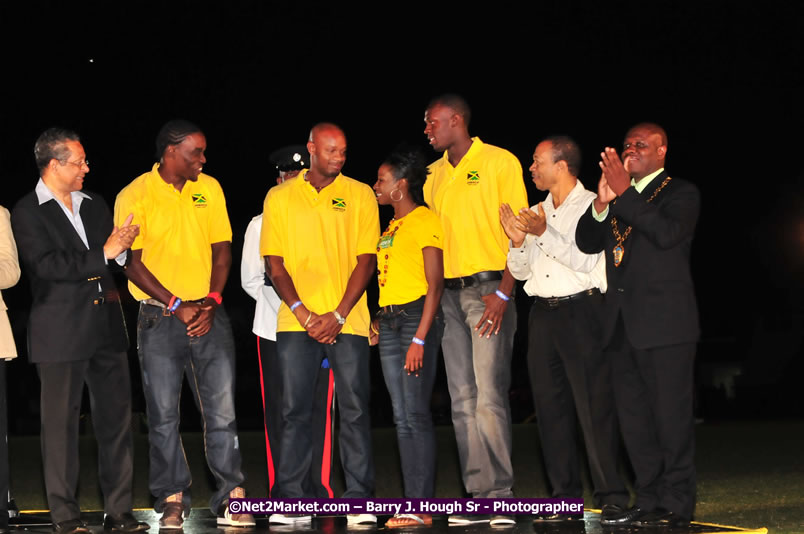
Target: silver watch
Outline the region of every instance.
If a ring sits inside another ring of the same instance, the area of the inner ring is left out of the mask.
[[[340,313],[335,310],[334,309],[332,313],[333,313],[336,319],[340,325],[344,325],[346,321],[346,318],[341,315]]]

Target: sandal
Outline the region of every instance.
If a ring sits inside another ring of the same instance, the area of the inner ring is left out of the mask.
[[[395,528],[411,527],[428,526],[432,526],[432,515],[428,514],[396,514],[385,523],[385,527],[390,529]]]

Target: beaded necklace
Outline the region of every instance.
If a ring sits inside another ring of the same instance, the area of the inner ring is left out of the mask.
[[[384,262],[381,269],[378,266],[377,274],[380,287],[384,287],[387,281],[388,266],[390,254],[389,250],[392,246],[394,237],[401,226],[404,222],[404,220],[396,221],[396,219],[392,218],[387,228],[383,233],[378,243],[377,249],[378,255],[382,249],[386,249],[382,259]]]

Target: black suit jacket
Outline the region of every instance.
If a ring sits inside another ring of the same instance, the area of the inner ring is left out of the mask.
[[[700,195],[694,184],[673,178],[651,203],[646,201],[667,176],[667,172],[661,172],[640,195],[634,187],[630,187],[611,205],[605,222],[597,222],[589,209],[580,219],[576,232],[576,239],[579,249],[587,254],[605,251],[608,289],[605,299],[604,338],[606,346],[611,340],[618,315],[622,314],[627,336],[633,347],[640,349],[696,342],[699,336],[698,312],[690,268],[690,248],[700,208]],[[622,236],[630,224],[633,228],[623,245],[625,252],[620,267],[614,267],[613,250],[616,244],[611,225],[611,218],[617,216],[619,232]]]
[[[100,346],[107,346],[124,352],[129,346],[117,290],[108,268],[118,266],[114,260],[104,261],[103,245],[114,227],[112,215],[105,201],[97,194],[86,192],[91,198],[84,198],[79,209],[89,245],[88,250],[56,200],[50,200],[40,205],[33,190],[18,202],[12,211],[12,225],[23,267],[30,281],[33,295],[28,332],[29,359],[34,363],[83,360],[90,358]],[[107,302],[99,305],[93,303],[101,294],[99,284]]]

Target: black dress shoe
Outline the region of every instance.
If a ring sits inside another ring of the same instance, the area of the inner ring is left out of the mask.
[[[604,504],[602,507],[601,513],[600,515],[601,519],[612,519],[621,515],[627,509],[617,504]]]
[[[689,525],[690,520],[672,512],[661,510],[649,513],[634,521],[632,526],[648,528],[662,528],[685,527]]]
[[[625,509],[617,505],[605,505],[601,513],[600,524],[604,526],[625,526],[633,524],[637,520],[651,512],[642,509],[636,506]]]
[[[557,523],[562,523],[572,521],[577,521],[583,518],[581,515],[577,515],[561,514],[556,513],[554,514],[548,514],[536,515],[533,520],[534,522]]]
[[[134,517],[132,513],[128,512],[118,516],[114,516],[109,514],[106,515],[103,524],[104,530],[114,532],[130,533],[144,531],[149,529],[150,525],[145,522],[139,521]]]
[[[79,519],[72,519],[53,524],[53,530],[55,534],[90,534],[90,530],[84,522]]]

